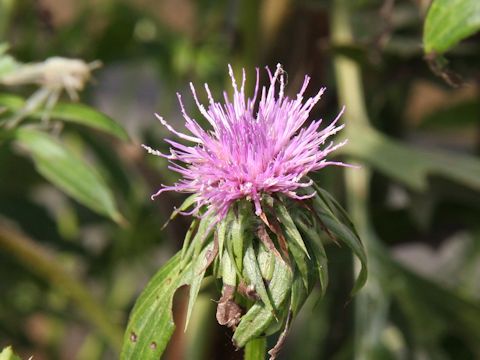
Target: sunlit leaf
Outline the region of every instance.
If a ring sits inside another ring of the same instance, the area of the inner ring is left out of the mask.
[[[190,285],[189,293],[189,297],[187,309],[187,314],[185,324],[185,330],[189,323],[192,313],[194,305],[200,289],[200,287],[206,271],[208,263],[208,253],[212,251],[214,245],[212,241],[210,244],[206,246],[196,259],[191,267],[189,276],[189,281],[185,281]]]
[[[136,302],[130,316],[127,328],[124,335],[124,341],[120,358],[123,360],[131,360],[138,359],[147,360],[160,359],[175,328],[172,311],[172,303],[174,295],[177,289],[181,284],[182,277],[180,271],[180,256],[178,253],[164,265],[150,281]]]
[[[275,212],[280,222],[285,228],[285,234],[289,239],[293,240],[304,253],[308,257],[310,256],[302,238],[302,237],[295,225],[286,207],[280,202],[276,202],[274,206],[275,206]]]
[[[14,353],[12,347],[10,346],[6,346],[0,353],[0,360],[22,360],[19,356]]]
[[[480,30],[480,1],[476,0],[433,0],[428,12],[425,22],[423,41],[426,53],[444,53],[463,39],[475,33]]]
[[[252,219],[251,212],[251,208],[249,202],[239,202],[238,213],[234,214],[230,223],[230,228],[229,230],[230,238],[227,242],[227,250],[230,246],[230,255],[233,255],[232,261],[234,260],[240,275],[242,274],[243,264],[243,260],[245,245],[249,243],[253,237],[250,224]]]
[[[75,123],[103,131],[124,140],[128,140],[128,135],[122,127],[115,121],[106,115],[100,112],[95,109],[83,104],[73,103],[57,103],[48,113],[49,117],[55,119],[67,122]],[[0,106],[6,107],[8,109],[12,112],[16,112],[23,109],[25,105],[25,100],[21,97],[4,93],[0,95]],[[40,109],[33,112],[28,116],[39,119],[43,117],[45,114],[44,110]]]
[[[32,158],[39,173],[52,183],[57,186],[82,204],[99,213],[110,217],[115,221],[120,223],[124,221],[118,210],[112,194],[108,186],[98,173],[56,139],[45,133],[33,129],[23,128],[16,129],[15,136],[18,144],[27,149]]]

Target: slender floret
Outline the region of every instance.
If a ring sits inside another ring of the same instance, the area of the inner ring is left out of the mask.
[[[339,143],[327,142],[328,138],[341,130],[345,126],[336,124],[345,109],[327,126],[321,130],[321,120],[308,121],[310,112],[324,93],[324,87],[314,96],[304,101],[304,94],[311,78],[307,75],[300,90],[294,100],[284,95],[285,85],[284,71],[279,64],[273,74],[267,69],[270,85],[259,89],[259,70],[257,69],[256,85],[253,98],[247,97],[245,93],[246,76],[244,69],[241,83],[239,88],[230,65],[229,72],[233,87],[233,98],[229,98],[225,91],[223,103],[215,101],[206,83],[205,88],[209,101],[208,108],[201,104],[192,83],[190,85],[193,96],[201,113],[210,124],[210,129],[204,129],[186,113],[180,94],[178,94],[181,110],[186,122],[186,127],[190,134],[186,134],[173,129],[161,116],[155,115],[165,127],[179,138],[190,144],[186,145],[172,140],[165,140],[171,145],[170,154],[164,154],[145,145],[142,146],[150,153],[169,159],[170,168],[184,177],[172,186],[164,186],[156,193],[152,195],[152,199],[166,191],[173,191],[196,194],[196,205],[191,213],[196,215],[203,206],[207,209],[204,214],[214,214],[218,221],[225,217],[231,205],[239,199],[247,199],[254,203],[256,215],[262,215],[262,195],[280,193],[288,197],[299,200],[311,197],[316,194],[301,195],[297,193],[298,189],[311,186],[311,181],[306,180],[306,175],[330,165],[349,166],[347,164],[327,160],[327,155],[344,145],[346,141]]]

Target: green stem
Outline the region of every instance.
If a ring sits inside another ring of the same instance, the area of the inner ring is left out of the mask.
[[[74,301],[83,312],[88,320],[111,345],[115,350],[119,351],[122,341],[122,331],[114,325],[108,315],[109,312],[105,309],[92,297],[91,293],[81,282],[76,279],[64,268],[60,265],[58,260],[49,252],[35,241],[22,233],[12,224],[6,221],[0,219],[0,248],[9,253],[25,266],[57,288]]]
[[[260,337],[262,338],[257,338],[250,341],[246,344],[244,352],[244,360],[263,360],[265,359],[266,351],[266,337]]]
[[[370,359],[378,345],[386,322],[389,304],[389,296],[384,293],[377,275],[379,267],[375,258],[373,250],[376,245],[376,238],[370,226],[370,221],[368,211],[369,185],[371,172],[366,164],[362,164],[362,168],[345,171],[346,194],[349,212],[365,247],[368,259],[369,277],[365,286],[355,298],[355,344],[354,355],[357,360]],[[370,127],[366,108],[360,67],[351,59],[341,55],[336,55],[334,61],[335,74],[340,103],[346,106],[345,118],[347,122],[345,134],[348,139],[358,136],[357,128],[362,127]],[[354,46],[354,41],[349,16],[349,3],[345,0],[335,0],[333,9],[332,40],[335,45]],[[360,264],[354,258],[355,271],[358,275]]]
[[[15,4],[15,0],[0,0],[0,43],[4,41],[5,39],[5,34],[8,28],[12,11]]]

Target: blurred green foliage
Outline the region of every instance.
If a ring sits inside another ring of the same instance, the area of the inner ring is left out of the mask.
[[[304,359],[475,359],[480,357],[480,164],[479,160],[480,52],[478,33],[478,0],[434,1],[429,11],[429,1],[387,0],[337,1],[317,0],[239,0],[85,1],[22,1],[0,0],[0,44],[0,75],[0,348],[11,344],[23,358],[48,359],[117,359],[131,307],[150,277],[180,248],[189,221],[180,215],[163,230],[162,225],[182,199],[178,194],[165,194],[153,203],[148,198],[162,183],[171,184],[177,177],[166,169],[167,161],[147,156],[140,147],[141,142],[166,151],[165,133],[152,114],[157,111],[174,124],[182,123],[175,92],[187,95],[188,81],[200,84],[207,81],[218,98],[227,83],[227,64],[253,72],[253,66],[284,64],[293,94],[306,72],[312,76],[311,92],[325,84],[329,89],[314,115],[330,120],[340,103],[347,106],[346,126],[349,142],[342,156],[352,157],[363,169],[342,171],[331,168],[316,174],[316,180],[346,204],[366,244],[370,272],[366,288],[350,301],[355,264],[346,248],[328,245],[330,284],[320,303],[312,295],[293,326],[281,358],[292,358],[301,353]],[[102,60],[103,68],[96,70],[77,104],[65,94],[49,110],[44,103],[25,113],[25,105],[41,86],[36,83],[14,86],[1,83],[3,77],[30,63],[40,64],[52,56],[73,57],[87,61]],[[179,325],[164,357],[172,359],[239,358],[231,345],[231,335],[214,323],[214,283],[205,281],[200,288],[186,336]],[[179,290],[173,300],[175,322],[182,323],[187,311],[188,291]],[[183,96],[189,113],[201,119],[188,96]],[[447,82],[453,78],[459,87],[453,89]],[[433,51],[438,56],[424,60]]]

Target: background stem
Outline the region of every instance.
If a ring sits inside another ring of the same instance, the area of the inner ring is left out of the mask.
[[[75,302],[83,312],[87,320],[92,324],[93,328],[98,330],[114,349],[119,352],[122,340],[122,333],[121,329],[114,325],[108,315],[108,311],[101,306],[92,296],[90,291],[80,282],[71,275],[66,269],[62,267],[57,259],[37,242],[22,233],[15,227],[7,221],[0,219],[0,247],[13,256],[21,263],[37,275],[43,278]]]
[[[366,285],[355,297],[355,335],[353,359],[370,360],[379,349],[382,332],[385,327],[389,306],[389,299],[382,289],[379,278],[376,274],[378,269],[372,249],[375,245],[376,238],[371,228],[368,209],[369,187],[371,172],[367,164],[362,164],[361,169],[345,170],[345,180],[347,204],[349,213],[363,242],[368,259],[369,275]],[[336,55],[334,59],[334,65],[339,103],[346,106],[345,120],[347,124],[345,134],[346,138],[353,138],[358,135],[358,127],[370,127],[366,107],[360,68],[354,60],[342,55]],[[354,42],[349,14],[349,4],[343,0],[335,0],[332,15],[333,19],[331,36],[335,46],[353,46]],[[359,261],[354,257],[354,272],[357,277],[360,267]]]

